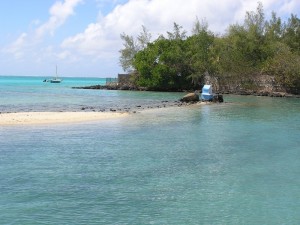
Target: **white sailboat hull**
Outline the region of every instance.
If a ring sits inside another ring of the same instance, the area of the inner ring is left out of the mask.
[[[52,79],[51,78],[50,83],[61,83],[62,80],[60,79]]]
[[[49,81],[51,82],[49,83],[61,83],[62,81],[62,79],[59,79],[57,73],[57,64],[56,66],[56,77],[55,77]]]

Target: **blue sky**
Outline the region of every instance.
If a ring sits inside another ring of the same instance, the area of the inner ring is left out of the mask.
[[[25,0],[0,0],[0,25],[1,29],[0,42],[0,75],[20,75],[51,76],[55,71],[55,65],[58,65],[59,73],[64,76],[97,77],[114,77],[123,72],[119,64],[119,50],[123,47],[119,34],[124,33],[135,36],[140,32],[143,24],[152,34],[153,39],[159,35],[172,30],[174,21],[182,26],[186,31],[190,32],[197,16],[200,20],[205,18],[211,30],[217,33],[222,33],[231,24],[243,21],[246,11],[254,11],[257,6],[257,1],[251,0]],[[287,18],[292,13],[300,17],[300,0],[262,0],[267,18],[273,10],[282,18]]]

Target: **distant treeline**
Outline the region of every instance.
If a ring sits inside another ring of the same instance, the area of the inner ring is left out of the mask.
[[[300,93],[300,20],[297,16],[292,14],[285,22],[273,12],[270,19],[266,20],[262,4],[259,2],[255,12],[246,12],[245,19],[243,24],[234,24],[229,26],[224,35],[217,35],[209,30],[207,22],[196,19],[191,36],[187,36],[187,32],[179,25],[174,22],[174,27],[172,32],[167,32],[167,37],[161,35],[155,40],[151,42],[151,35],[143,25],[142,32],[135,38],[124,33],[120,35],[125,47],[120,50],[120,63],[125,71],[131,71],[132,75],[132,80],[136,85],[155,90],[166,90],[195,89],[201,87],[204,81],[204,77],[208,75],[218,81],[227,80],[244,85],[244,88],[253,88],[251,81],[258,78],[263,75],[271,75],[275,77],[275,82],[285,89],[288,93]]]

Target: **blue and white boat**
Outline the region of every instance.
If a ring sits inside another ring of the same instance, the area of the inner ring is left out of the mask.
[[[213,96],[214,96],[212,92],[212,88],[211,85],[204,85],[202,89],[201,100],[204,101],[211,101],[213,100]]]

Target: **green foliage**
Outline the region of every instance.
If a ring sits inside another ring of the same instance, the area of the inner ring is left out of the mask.
[[[290,18],[288,19],[288,23],[286,24],[285,25],[283,36],[283,42],[288,45],[291,49],[291,51],[296,52],[294,53],[300,54],[300,19],[296,17],[298,16],[292,14]]]
[[[135,42],[133,37],[125,34],[126,33],[124,33],[120,35],[121,38],[124,42],[124,48],[119,51],[121,55],[119,60],[122,67],[124,71],[130,71],[132,68],[132,62],[133,58],[138,51],[138,48]]]
[[[135,57],[133,62],[134,66],[139,73],[139,74],[136,78],[137,85],[147,87],[151,89],[168,90],[174,90],[186,87],[187,82],[183,79],[186,75],[187,67],[185,63],[184,50],[184,42],[181,40],[174,41],[167,39],[161,38],[150,44],[149,43],[147,48],[137,53]]]
[[[252,12],[246,12],[246,16],[245,18],[244,25],[245,29],[249,32],[250,35],[253,35],[257,37],[262,37],[264,32],[265,26],[265,20],[264,15],[263,6],[261,2],[259,2],[257,7],[256,12],[250,11]]]
[[[151,36],[152,36],[148,31],[145,26],[142,26],[142,32],[138,35],[137,39],[138,45],[139,43],[138,49],[139,47],[139,50],[143,49],[147,47],[147,44],[151,42]]]
[[[275,80],[279,83],[291,93],[300,94],[300,56],[292,52],[290,48],[285,44],[278,42],[274,46],[274,56],[266,61],[264,68],[265,72],[271,74],[275,75]]]
[[[265,32],[265,25],[266,23],[264,17],[263,7],[261,3],[258,3],[258,6],[256,12],[248,12],[246,13],[246,17],[244,22],[245,32],[244,50],[244,54],[251,64],[252,67],[258,69],[261,65],[261,64],[267,57],[264,50],[265,50],[264,47],[266,43],[264,32]]]
[[[168,36],[168,39],[171,40],[182,40],[186,38],[186,31],[180,31],[182,30],[182,26],[181,26],[176,23],[174,23],[173,28],[173,32],[167,32]]]
[[[270,20],[266,22],[265,29],[265,36],[267,40],[267,41],[271,43],[275,41],[279,41],[281,38],[283,34],[283,25],[280,18],[278,18],[275,12],[272,12],[272,16]]]
[[[234,25],[229,28],[228,35],[223,38],[219,43],[220,53],[220,58],[219,69],[221,74],[233,76],[236,79],[241,79],[250,75],[254,72],[255,62],[255,57],[253,53],[254,49],[253,43],[249,39],[248,34],[244,27],[238,25]]]
[[[192,84],[196,87],[199,87],[203,81],[205,74],[214,74],[216,70],[214,63],[215,57],[213,49],[214,41],[214,37],[213,33],[208,31],[208,25],[204,22],[200,23],[197,18],[193,31],[194,35],[187,39],[187,44],[188,48],[187,57],[191,74],[186,77],[191,80]]]
[[[147,44],[150,43],[151,39],[151,35],[143,25],[142,27],[142,31],[136,40],[131,36],[127,35],[123,32],[120,36],[124,43],[123,44],[124,48],[119,51],[121,55],[119,60],[122,67],[124,71],[128,71],[129,72],[133,70],[133,59],[136,54],[141,50],[147,47]]]
[[[208,75],[220,81],[224,80],[234,83],[238,86],[253,89],[256,85],[254,81],[257,77],[264,73],[276,76],[276,81],[289,91],[294,93],[300,91],[300,65],[299,61],[300,55],[300,21],[296,15],[292,15],[286,22],[282,22],[281,18],[277,17],[275,12],[272,12],[271,18],[266,21],[262,4],[258,3],[256,11],[247,12],[243,24],[235,24],[229,26],[226,33],[222,36],[217,36],[208,30],[208,26],[207,22],[196,19],[191,36],[187,36],[187,32],[179,25],[174,22],[173,31],[167,33],[167,38],[161,35],[151,43],[151,36],[144,26],[137,39],[122,33],[121,38],[124,42],[124,48],[121,50],[120,63],[125,71],[135,70],[134,81],[138,86],[143,86],[155,90],[173,90],[199,88],[203,85],[205,75]]]

